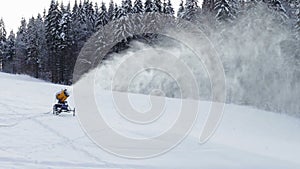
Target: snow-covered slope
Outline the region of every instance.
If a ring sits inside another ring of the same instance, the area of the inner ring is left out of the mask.
[[[89,139],[82,130],[78,119],[69,114],[63,114],[54,117],[50,112],[54,99],[54,94],[65,87],[33,79],[29,77],[4,74],[0,73],[0,92],[0,168],[6,169],[15,168],[25,169],[62,168],[85,168],[121,168],[164,169],[203,168],[207,169],[218,168],[263,169],[267,168],[294,169],[300,168],[300,120],[292,117],[235,105],[226,105],[223,119],[217,131],[211,140],[203,145],[198,144],[201,126],[205,118],[205,113],[209,106],[209,102],[201,102],[202,112],[198,118],[195,126],[188,137],[177,147],[162,156],[144,160],[132,160],[116,157],[102,150]],[[152,126],[151,130],[138,128],[128,125],[115,115],[108,92],[102,91],[98,95],[106,96],[101,101],[105,108],[105,116],[108,122],[115,123],[115,128],[133,136],[150,135],[160,131],[160,126]],[[167,108],[176,109],[179,100],[173,99],[167,99]],[[147,97],[140,95],[131,96],[142,104],[141,100]],[[71,99],[69,104],[74,105]]]

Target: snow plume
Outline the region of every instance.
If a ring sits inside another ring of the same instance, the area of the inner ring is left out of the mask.
[[[191,84],[180,83],[187,75],[188,72],[176,68],[177,63],[180,62],[184,63],[194,75],[197,82],[203,82],[198,86],[201,98],[204,99],[209,99],[210,95],[210,85],[208,76],[199,58],[185,46],[169,38],[162,39],[158,44],[151,46],[141,42],[135,41],[130,44],[131,45],[130,49],[122,53],[111,56],[109,60],[105,60],[101,66],[96,70],[97,72],[96,85],[101,88],[106,90],[110,90],[112,85],[113,80],[115,85],[112,90],[155,95],[177,98],[194,98],[194,97],[182,92],[180,88],[187,88]],[[128,87],[128,80],[115,78],[116,73],[120,74],[124,77],[127,77],[133,64],[140,64],[142,68],[140,72],[129,78],[130,83]],[[168,68],[166,69],[177,69],[175,77],[171,73],[161,69],[151,68],[146,68],[148,62],[163,62]],[[126,69],[126,71],[120,71],[119,69],[121,65],[126,66],[122,70]],[[185,86],[180,86],[180,84],[187,85]]]
[[[300,98],[299,41],[294,39],[289,28],[283,24],[271,13],[263,6],[258,5],[256,8],[251,9],[243,16],[238,19],[235,24],[227,25],[220,25],[218,29],[207,29],[209,24],[205,26],[209,38],[214,45],[222,60],[226,75],[227,98],[227,102],[230,103],[254,106],[261,109],[270,110],[300,116],[300,106],[299,102]],[[111,90],[111,83],[120,65],[130,58],[145,56],[158,56],[152,58],[151,62],[163,62],[170,67],[174,66],[173,62],[164,59],[160,59],[159,55],[170,55],[185,63],[193,73],[197,82],[201,98],[209,101],[211,97],[211,86],[209,77],[201,61],[189,48],[169,38],[163,38],[155,45],[149,45],[135,41],[130,43],[131,47],[122,53],[114,54],[96,69],[97,73],[96,83],[98,87],[107,90]],[[176,80],[166,72],[154,69],[145,69],[131,78],[129,88],[126,82],[119,80],[112,90],[145,94],[164,95],[168,97],[183,98],[193,98],[181,92],[177,82],[184,78],[185,74],[179,70]],[[121,74],[126,77],[131,68],[129,63]],[[199,19],[199,27],[203,27],[206,23]],[[203,41],[198,41],[199,46],[207,45]],[[145,63],[150,61],[144,58]],[[145,64],[132,62],[132,64]]]
[[[300,98],[300,72],[299,65],[300,61],[299,54],[299,42],[294,39],[292,35],[292,31],[276,16],[270,13],[266,7],[259,5],[257,7],[248,11],[246,15],[242,17],[232,26],[225,27],[220,34],[212,38],[221,56],[226,73],[227,87],[227,102],[250,105],[263,109],[292,114],[300,115],[300,106],[299,102]]]

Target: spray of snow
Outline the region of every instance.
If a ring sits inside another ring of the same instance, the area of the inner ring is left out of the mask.
[[[227,102],[231,103],[248,105],[263,109],[286,113],[296,115],[300,115],[300,107],[299,103],[300,97],[300,81],[299,58],[296,57],[299,53],[297,45],[297,41],[293,39],[292,32],[286,27],[278,23],[277,19],[270,13],[266,12],[266,7],[259,7],[254,10],[248,12],[248,14],[242,17],[233,25],[228,26],[224,25],[220,26],[219,30],[214,30],[208,31],[208,36],[216,47],[225,68],[227,85]],[[190,69],[193,73],[199,85],[199,90],[202,99],[211,99],[211,91],[209,78],[200,60],[185,46],[169,38],[165,38],[157,44],[152,46],[139,42],[131,42],[131,47],[127,50],[121,53],[115,54],[101,64],[97,69],[96,86],[106,90],[111,90],[111,82],[119,66],[126,60],[131,57],[137,57],[136,53],[141,50],[145,51],[143,55],[152,55],[158,51],[167,51],[170,55],[184,62]],[[186,74],[178,74],[179,78],[175,80],[164,72],[153,69],[140,72],[132,80],[128,89],[121,80],[112,90],[137,93],[148,94],[163,95],[159,91],[163,92],[165,96],[179,98],[185,94],[180,91],[177,81]],[[207,45],[200,41],[196,44],[203,45]],[[154,61],[161,62],[158,56]],[[171,68],[174,64],[166,62]],[[204,22],[200,22],[199,27],[203,26]],[[130,71],[130,65],[128,65],[128,71]],[[121,72],[126,76],[127,72]]]
[[[207,73],[203,67],[199,58],[198,58],[184,46],[168,39],[167,41],[158,42],[161,44],[156,46],[150,46],[136,41],[131,43],[131,48],[124,53],[116,54],[108,60],[104,61],[102,65],[97,70],[96,86],[106,90],[111,90],[111,83],[114,79],[116,72],[121,73],[124,77],[128,76],[128,72],[121,72],[117,70],[124,62],[133,57],[144,57],[143,63],[135,63],[127,64],[127,70],[130,71],[130,64],[139,64],[143,65],[150,62],[166,62],[168,67],[174,67],[174,60],[180,61],[186,64],[187,66],[194,75],[198,82],[209,82],[207,83],[201,83],[200,88],[202,98],[207,99],[210,95],[210,85]],[[185,93],[181,93],[180,87],[178,83],[184,76],[186,76],[184,72],[180,70],[176,72],[176,78],[172,77],[171,72],[167,72],[157,69],[146,69],[141,71],[135,76],[131,78],[131,83],[127,89],[127,83],[121,79],[113,83],[118,84],[112,89],[118,91],[126,91],[136,93],[159,95],[163,95],[168,97],[179,98],[184,97],[188,98],[193,96],[189,96]],[[170,55],[164,58],[172,58],[169,60],[160,60],[159,54]],[[147,57],[148,54],[151,57]]]

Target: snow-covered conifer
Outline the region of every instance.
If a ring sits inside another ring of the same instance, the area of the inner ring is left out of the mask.
[[[126,14],[126,15],[130,13],[132,13],[132,1],[130,0],[125,0],[124,3],[124,10]]]
[[[230,5],[228,0],[216,0],[214,10],[216,14],[215,16],[218,21],[223,22],[228,22],[232,21],[235,17],[233,11],[233,10]]]
[[[18,29],[16,40],[16,44],[15,42],[16,48],[16,61],[15,65],[16,69],[16,73],[25,73],[25,63],[27,52],[27,42],[28,38],[27,27],[27,23],[25,19],[23,18],[22,18],[21,22],[21,26]]]
[[[108,23],[109,19],[105,3],[103,1],[102,3],[100,13],[97,19],[96,20],[96,26],[99,30],[99,27],[104,26]]]
[[[146,13],[147,12],[153,12],[152,1],[150,0],[146,0],[145,3],[144,8]]]
[[[132,11],[134,13],[139,13],[139,14],[144,12],[143,5],[142,1],[140,0],[135,0],[134,3]]]
[[[3,19],[0,19],[0,62],[1,66],[3,63],[2,63],[3,61],[6,56],[6,45],[7,47],[6,40],[6,31]],[[1,67],[0,69],[1,69],[2,69],[2,65]],[[1,70],[0,71],[3,71]]]
[[[179,6],[179,8],[177,14],[178,19],[179,18],[183,18],[185,9],[184,7],[184,3],[183,0],[181,0],[181,2]]]
[[[152,3],[152,10],[153,12],[157,12],[161,13],[163,10],[162,11],[163,8],[161,0],[153,0]]]
[[[171,0],[168,0],[166,3],[166,0],[164,0],[164,4],[163,11],[165,14],[172,15],[173,16],[175,12],[174,13],[174,9],[172,5]]]
[[[114,4],[113,0],[111,0],[109,4],[108,11],[107,12],[107,16],[110,21],[113,20],[114,14]]]
[[[192,18],[195,14],[198,8],[198,0],[186,0],[186,1],[183,14],[183,18],[187,20],[191,20]]]
[[[14,65],[16,52],[15,43],[15,35],[13,31],[11,31],[7,39],[7,49],[6,56],[3,61],[3,71],[9,73],[15,73],[15,69]]]

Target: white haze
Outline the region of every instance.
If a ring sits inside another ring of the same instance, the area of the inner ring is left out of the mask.
[[[260,6],[256,9],[251,11],[245,16],[241,17],[236,24],[229,26],[221,26],[223,30],[208,31],[209,37],[215,46],[219,53],[226,73],[227,101],[229,103],[248,105],[262,109],[285,113],[293,115],[300,115],[300,82],[299,57],[299,42],[294,39],[289,28],[278,24],[276,17],[266,11],[266,8]],[[122,53],[115,54],[103,63],[97,70],[96,85],[104,90],[110,90],[112,80],[118,67],[122,62],[131,57],[138,57],[133,54],[142,49],[148,51],[143,55],[151,55],[158,50],[168,51],[172,55],[185,62],[193,72],[199,85],[200,94],[202,99],[209,100],[211,96],[210,89],[210,82],[206,72],[197,57],[186,47],[169,39],[165,39],[155,46],[151,46],[138,42],[132,42],[130,49]],[[133,79],[129,89],[120,80],[113,90],[147,94],[154,93],[155,89],[162,90],[167,97],[181,97],[179,87],[175,80],[166,74],[162,72],[154,70],[150,70],[141,73]],[[199,45],[205,45],[200,40]],[[125,77],[127,72],[121,72]],[[169,67],[173,65],[166,62]],[[178,76],[184,77],[185,73]],[[162,95],[159,91],[156,95]],[[155,61],[161,62],[159,58]],[[130,65],[127,70],[130,71]]]

